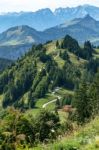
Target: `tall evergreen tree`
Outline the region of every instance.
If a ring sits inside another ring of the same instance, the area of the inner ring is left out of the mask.
[[[90,104],[90,100],[88,96],[88,92],[87,94],[88,90],[88,88],[86,83],[84,82],[82,82],[79,87],[80,88],[76,90],[75,95],[74,106],[76,107],[77,121],[79,124],[83,124],[84,123],[91,117]]]
[[[95,79],[91,85],[90,88],[89,93],[91,100],[91,104],[92,108],[91,106],[92,110],[92,115],[94,116],[99,114],[99,73],[97,73]]]
[[[59,41],[57,39],[56,44],[56,48],[60,48]]]
[[[90,42],[91,41],[87,41],[84,43],[83,56],[84,58],[89,60],[90,59],[92,58],[93,48]]]

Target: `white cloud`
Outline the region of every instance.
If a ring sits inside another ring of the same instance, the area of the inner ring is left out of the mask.
[[[48,7],[52,9],[54,9],[58,7],[67,7],[67,6],[71,7],[84,4],[89,4],[99,6],[99,0],[0,0],[0,12],[18,11],[34,11],[39,9]]]

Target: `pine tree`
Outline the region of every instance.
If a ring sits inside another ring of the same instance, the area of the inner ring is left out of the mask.
[[[86,41],[84,44],[83,57],[86,59],[90,60],[92,58],[93,48],[90,42],[91,41]]]
[[[35,99],[34,99],[32,91],[30,91],[28,95],[28,107],[30,108],[34,108],[35,104]]]
[[[91,101],[92,115],[94,116],[99,114],[99,73],[97,73],[95,79],[91,85],[89,91],[89,93]]]
[[[60,48],[59,41],[57,39],[56,44],[56,48]]]
[[[82,82],[79,87],[80,88],[76,90],[75,95],[74,105],[76,108],[77,117],[77,121],[79,124],[83,124],[84,123],[89,119],[90,119],[91,115],[90,108],[90,99],[89,99],[87,91],[88,91],[87,84],[84,82]]]
[[[62,53],[60,53],[60,57],[64,60],[70,61],[69,56],[66,50]]]

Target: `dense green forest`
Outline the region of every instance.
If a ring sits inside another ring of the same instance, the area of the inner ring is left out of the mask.
[[[0,58],[0,72],[4,71],[4,70],[12,65],[13,61],[11,60],[6,59],[2,58]]]
[[[73,132],[75,128],[74,125],[79,127],[84,125],[96,118],[99,114],[99,50],[93,47],[90,41],[85,41],[84,45],[80,46],[78,42],[67,34],[63,39],[55,41],[49,41],[45,44],[33,45],[29,52],[19,59],[8,68],[3,71],[0,75],[0,108],[1,106],[0,115],[0,148],[3,150],[14,150],[19,148],[20,149],[31,148],[39,144],[40,142],[43,143],[53,142],[59,136]],[[45,108],[39,109],[37,104],[45,101],[45,103],[55,99],[57,99],[54,103],[54,107],[49,110]],[[72,107],[72,111],[64,112],[66,118],[61,122],[62,116],[58,113],[65,107],[63,106],[68,106]],[[73,147],[66,149],[67,150],[78,150],[79,148],[73,149],[74,145]],[[48,95],[53,98],[48,101]],[[57,150],[65,150],[64,148],[56,149]],[[37,115],[35,115],[35,111],[32,110],[37,110]],[[28,113],[30,109],[33,113]],[[97,130],[99,133],[99,127]],[[63,93],[61,92],[66,91]]]

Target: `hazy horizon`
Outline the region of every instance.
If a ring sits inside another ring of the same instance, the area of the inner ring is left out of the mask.
[[[53,11],[58,8],[61,7],[65,8],[68,7],[75,7],[81,5],[93,5],[99,7],[99,0],[82,0],[78,1],[80,0],[74,0],[76,1],[72,0],[71,1],[69,0],[53,0],[55,1],[51,0],[13,0],[15,1],[11,0],[4,0],[2,1],[0,0],[0,12],[2,13],[13,12],[30,11],[34,12],[40,9],[49,8]]]

